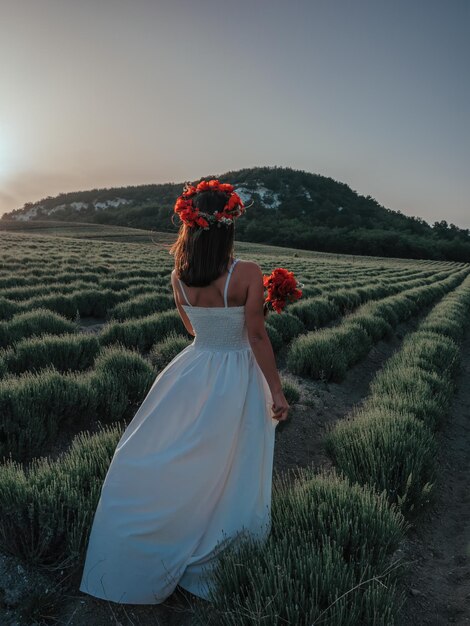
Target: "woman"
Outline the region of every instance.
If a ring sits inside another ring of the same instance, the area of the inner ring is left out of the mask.
[[[175,302],[185,327],[196,338],[159,373],[143,402],[119,441],[103,484],[90,535],[80,590],[91,595],[116,602],[136,604],[157,604],[163,602],[178,586],[208,600],[211,586],[210,572],[223,548],[246,534],[259,539],[266,538],[270,530],[272,470],[275,426],[287,417],[289,406],[283,394],[272,348],[264,324],[264,292],[262,271],[255,262],[233,258],[234,220],[245,212],[245,207],[231,185],[214,180],[186,187],[174,208],[182,222],[177,240],[169,251],[176,257],[171,279]]]

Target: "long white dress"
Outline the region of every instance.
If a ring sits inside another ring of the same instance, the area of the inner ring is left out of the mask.
[[[206,600],[211,584],[210,571],[224,547],[248,534],[263,541],[271,530],[271,490],[276,420],[271,415],[272,396],[265,378],[255,358],[248,339],[243,306],[227,306],[227,289],[236,258],[229,269],[224,291],[224,307],[191,307],[180,280],[182,292],[188,304],[183,305],[195,331],[195,339],[172,360],[158,375],[134,417],[125,430],[117,446],[104,481],[90,533],[80,590],[93,596],[115,602],[135,604],[157,604],[162,602],[179,586]]]

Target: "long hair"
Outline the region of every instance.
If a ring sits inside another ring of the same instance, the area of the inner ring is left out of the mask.
[[[228,225],[224,224],[210,223],[208,231],[198,227],[193,228],[183,222],[180,226],[177,239],[170,247],[169,252],[174,255],[176,276],[189,286],[206,286],[226,271],[233,251],[234,237],[234,223]],[[193,205],[203,211],[210,213],[222,210],[227,202],[227,194],[217,191],[205,191],[193,196]]]

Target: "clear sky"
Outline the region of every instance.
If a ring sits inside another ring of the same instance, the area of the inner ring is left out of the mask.
[[[0,0],[0,214],[59,192],[105,187],[192,180],[245,167],[272,165],[292,167],[332,177],[364,195],[370,195],[386,207],[431,221],[443,219],[470,228],[470,0],[61,0]]]

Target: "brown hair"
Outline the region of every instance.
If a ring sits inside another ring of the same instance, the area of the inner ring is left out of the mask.
[[[189,286],[206,286],[226,271],[233,251],[234,237],[234,224],[227,225],[210,222],[208,231],[199,227],[193,228],[184,223],[180,225],[177,239],[174,244],[170,247],[169,252],[174,255],[176,276]],[[209,213],[222,210],[227,202],[227,194],[219,191],[204,191],[194,196],[193,205],[203,211]]]

